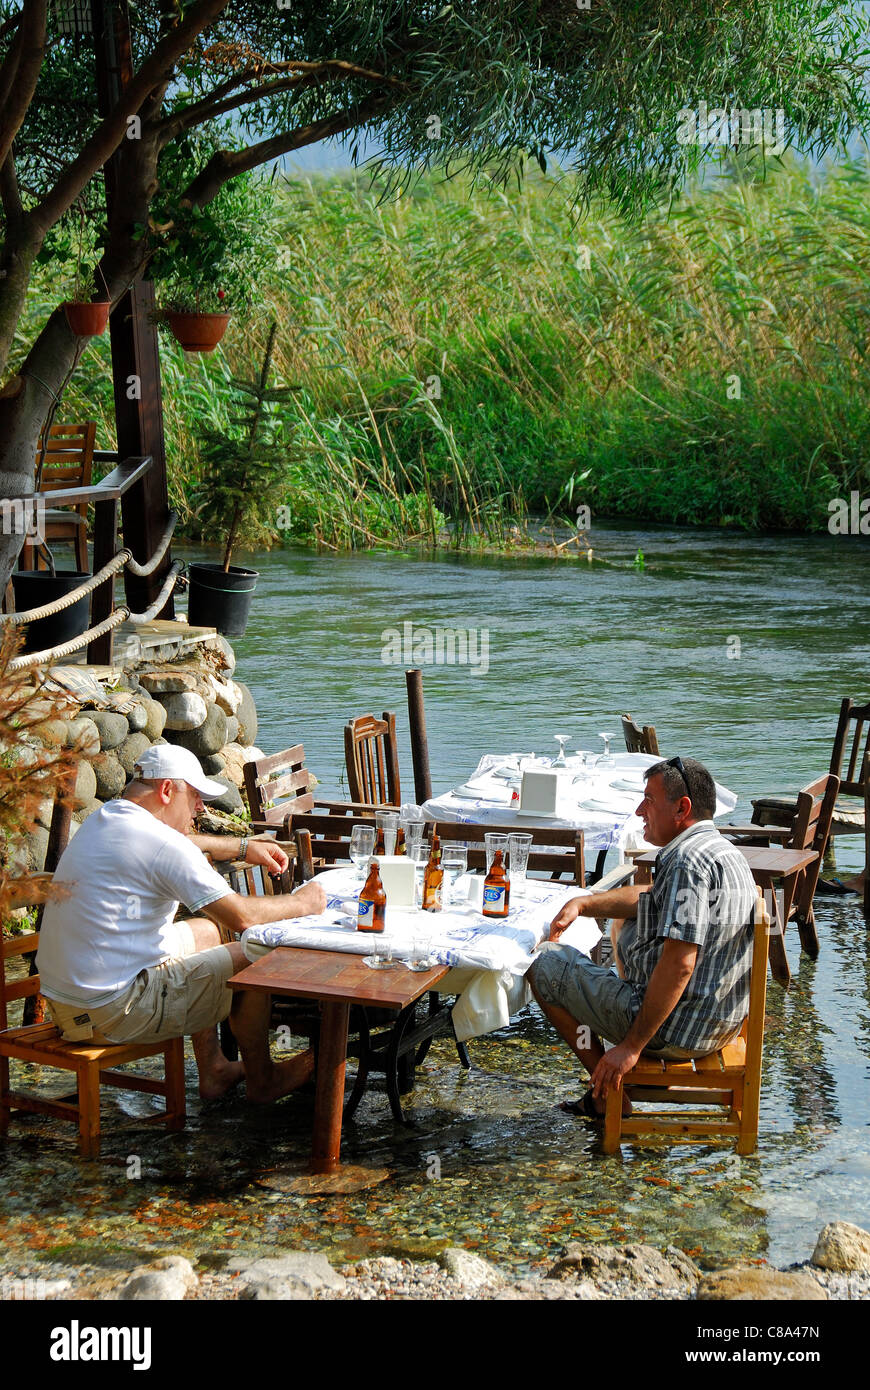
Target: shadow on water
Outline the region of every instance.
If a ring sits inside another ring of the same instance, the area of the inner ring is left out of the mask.
[[[233,1251],[315,1248],[347,1258],[401,1252],[422,1256],[456,1243],[521,1270],[548,1261],[569,1239],[680,1245],[708,1267],[739,1257],[783,1264],[807,1258],[823,1222],[840,1218],[870,1228],[870,964],[866,923],[855,897],[816,899],[821,951],[817,963],[799,956],[797,934],[790,927],[787,944],[795,981],[789,994],[770,984],[759,1151],[740,1160],[730,1144],[625,1145],[622,1157],[604,1157],[594,1128],[557,1110],[558,1101],[581,1091],[577,1067],[533,1007],[500,1032],[470,1043],[473,1068],[466,1076],[446,1038],[434,1044],[407,1105],[408,1127],[395,1126],[383,1090],[370,1091],[344,1135],[343,1160],[391,1169],[389,1180],[366,1191],[303,1199],[290,1186],[307,1161],[313,1101],[302,1095],[260,1112],[236,1098],[205,1105],[196,1100],[195,1068],[188,1057],[189,1125],[179,1136],[142,1124],[121,1132],[118,1121],[150,1113],[147,1096],[104,1092],[104,1155],[95,1165],[78,1163],[69,1127],[35,1115],[16,1122],[0,1152],[0,1232],[9,1268],[39,1258],[112,1265],[170,1249],[218,1266]],[[260,712],[259,744],[269,753],[302,738],[324,792],[340,791],[341,729],[349,715],[403,706],[404,670],[382,661],[382,630],[405,621],[486,626],[490,633],[490,672],[443,667],[425,672],[427,718],[436,792],[464,780],[485,750],[481,729],[501,729],[516,748],[553,749],[552,733],[563,726],[591,748],[600,729],[616,729],[623,708],[657,726],[663,751],[695,753],[741,796],[736,819],[749,816],[749,794],[797,787],[826,769],[840,697],[867,697],[860,677],[870,640],[867,548],[833,538],[782,538],[602,527],[590,538],[612,567],[449,557],[321,556],[293,551],[256,558],[262,574],[252,626],[237,646],[239,674],[251,684]],[[860,838],[836,842],[840,872],[858,866]],[[643,573],[629,568],[637,548],[647,557]]]

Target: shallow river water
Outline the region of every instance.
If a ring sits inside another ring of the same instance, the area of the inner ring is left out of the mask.
[[[130,1256],[171,1249],[219,1266],[227,1252],[311,1247],[356,1258],[375,1253],[425,1254],[458,1243],[518,1269],[544,1263],[570,1239],[674,1243],[710,1267],[736,1256],[782,1264],[808,1257],[821,1224],[835,1218],[870,1227],[870,956],[865,919],[854,896],[817,898],[821,954],[815,963],[800,955],[795,931],[787,941],[795,982],[788,994],[770,984],[759,1151],[739,1160],[729,1144],[625,1145],[621,1157],[604,1157],[594,1128],[557,1110],[559,1099],[581,1093],[577,1068],[534,1007],[501,1032],[471,1043],[472,1071],[464,1074],[448,1039],[437,1040],[406,1103],[411,1125],[398,1129],[377,1083],[345,1130],[344,1160],[389,1167],[391,1178],[366,1192],[301,1198],[289,1186],[305,1165],[313,1102],[302,1095],[259,1113],[235,1098],[205,1105],[196,1098],[195,1071],[189,1058],[189,1126],[180,1136],[139,1125],[121,1132],[120,1119],[149,1113],[147,1099],[118,1093],[105,1098],[103,1158],[80,1167],[67,1128],[36,1116],[17,1123],[0,1151],[0,1231],[9,1268],[38,1259],[130,1264]],[[237,642],[238,675],[252,686],[260,714],[259,746],[269,753],[301,740],[324,793],[342,791],[342,724],[353,714],[395,708],[406,741],[404,653],[394,662],[393,630],[448,627],[476,631],[476,666],[427,665],[424,680],[434,791],[464,780],[485,750],[554,752],[557,731],[593,749],[602,730],[618,735],[620,711],[656,725],[663,753],[698,756],[741,797],[736,814],[748,817],[750,794],[795,788],[826,770],[841,696],[867,699],[870,550],[850,538],[746,538],[725,533],[599,527],[592,534],[596,563],[524,559],[277,553],[257,558],[261,576],[249,633]],[[837,872],[860,866],[861,841],[837,838]],[[412,799],[411,756],[402,742],[403,796]]]

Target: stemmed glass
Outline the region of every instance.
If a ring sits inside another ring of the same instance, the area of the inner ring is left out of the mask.
[[[598,735],[604,742],[604,752],[599,761],[598,765],[601,766],[611,767],[615,765],[614,759],[610,754],[609,743],[610,739],[614,736],[612,732],[602,732]]]
[[[358,884],[363,884],[365,879],[363,868],[373,856],[376,832],[374,827],[357,825],[353,827],[351,835],[349,852],[350,858],[357,870],[354,881]]]
[[[572,736],[558,734],[553,736],[559,743],[559,752],[550,765],[554,767],[565,767],[567,763],[565,755],[565,744],[569,741]]]
[[[447,908],[454,906],[454,891],[457,880],[467,871],[468,855],[467,846],[459,844],[452,844],[443,848],[441,861],[444,874],[443,906]]]

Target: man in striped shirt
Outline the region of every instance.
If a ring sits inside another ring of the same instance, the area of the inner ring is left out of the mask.
[[[715,786],[709,771],[697,760],[675,758],[652,765],[645,773],[646,791],[637,813],[644,822],[646,840],[663,848],[656,858],[652,885],[634,885],[569,901],[550,925],[550,944],[580,915],[614,918],[613,943],[618,973],[593,963],[571,946],[546,944],[528,973],[532,990],[544,1013],[590,1072],[591,1088],[580,1102],[566,1103],[562,1108],[594,1117],[603,1113],[606,1097],[644,1052],[670,1061],[713,1053],[738,1033],[748,1010],[755,886],[745,858],[714,826]],[[602,1037],[616,1044],[605,1053]],[[623,1113],[630,1113],[630,1102],[623,1096]]]

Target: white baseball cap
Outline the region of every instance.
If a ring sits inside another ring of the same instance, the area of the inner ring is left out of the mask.
[[[166,743],[152,746],[145,750],[135,764],[135,771],[144,780],[169,778],[183,780],[197,791],[204,800],[214,800],[224,795],[227,789],[223,784],[206,777],[196,756],[189,750],[180,746]]]

